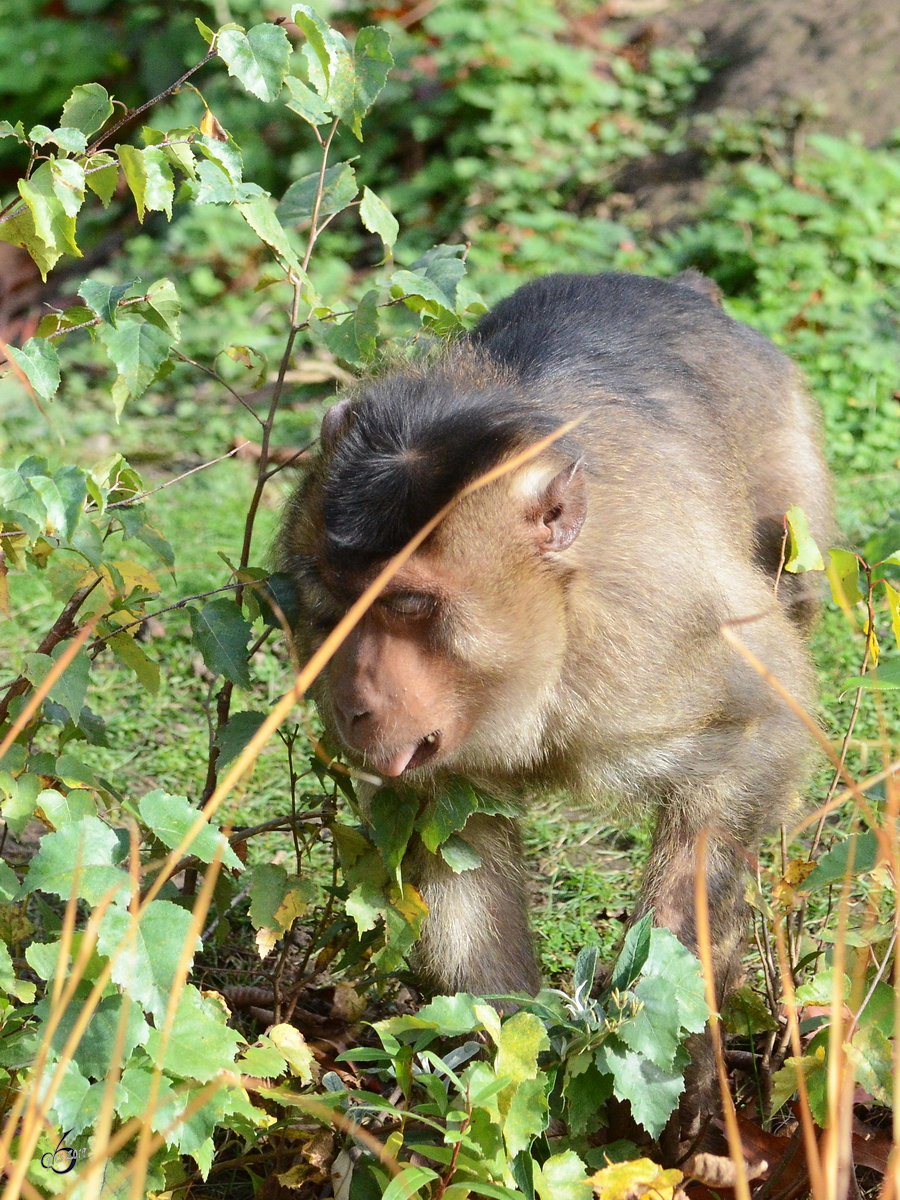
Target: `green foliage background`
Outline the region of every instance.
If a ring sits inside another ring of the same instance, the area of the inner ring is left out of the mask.
[[[50,278],[52,314],[20,331],[15,372],[0,378],[0,516],[6,541],[10,613],[0,626],[1,688],[24,679],[0,736],[67,643],[34,653],[89,566],[103,575],[98,627],[0,765],[5,862],[0,869],[0,1064],[13,1086],[44,1051],[64,1074],[51,1119],[85,1139],[97,1123],[118,1021],[125,1067],[113,1104],[119,1125],[160,1099],[157,1132],[225,1066],[275,1084],[255,1093],[228,1086],[166,1137],[149,1161],[149,1191],[204,1177],[264,1138],[302,1144],[317,1117],[294,1096],[297,1085],[340,1112],[379,1113],[400,1162],[422,1149],[443,1171],[407,1165],[405,1192],[373,1160],[360,1170],[352,1196],[469,1194],[587,1196],[584,1168],[604,1165],[589,1147],[608,1097],[658,1100],[643,1125],[656,1136],[679,1094],[683,1035],[698,1028],[696,974],[683,962],[684,1005],[659,1003],[677,948],[647,939],[611,994],[589,1001],[594,958],[580,958],[571,987],[505,1023],[478,1001],[436,1002],[416,1018],[396,1014],[391,986],[424,913],[397,868],[417,817],[374,832],[360,820],[347,778],[312,759],[313,712],[272,740],[214,822],[238,830],[285,818],[245,840],[249,870],[209,827],[188,870],[225,858],[189,983],[179,961],[194,897],[167,880],[142,921],[140,946],[117,966],[115,952],[127,935],[129,828],[139,829],[144,863],[161,861],[188,830],[196,807],[291,684],[290,660],[259,582],[289,476],[231,458],[167,484],[272,427],[272,448],[298,449],[312,440],[333,390],[356,372],[471,325],[487,303],[546,270],[635,270],[667,275],[695,266],[719,282],[729,313],[763,330],[802,364],[821,403],[846,531],[878,573],[846,566],[860,600],[874,596],[884,688],[896,676],[897,592],[900,342],[897,337],[900,152],[812,135],[799,159],[777,120],[690,117],[691,96],[709,73],[695,50],[634,50],[612,26],[587,39],[577,21],[594,10],[535,0],[445,0],[415,22],[389,0],[374,16],[365,6],[319,6],[348,39],[375,20],[390,33],[394,67],[375,99],[387,59],[364,55],[350,72],[360,90],[331,104],[339,117],[321,190],[323,69],[313,16],[300,17],[314,50],[288,58],[288,106],[258,98],[283,71],[212,60],[199,76],[118,133],[129,191],[114,172],[76,221],[84,264],[64,256]],[[44,267],[77,236],[61,177],[29,151],[76,162],[78,121],[56,128],[72,87],[97,82],[132,110],[165,90],[205,54],[194,20],[251,27],[273,15],[251,2],[199,5],[14,0],[0,29],[1,167],[10,186],[27,169],[40,196],[23,193]],[[647,832],[614,831],[556,801],[532,818],[526,835],[541,893],[535,916],[550,979],[568,982],[582,945],[611,960],[623,927],[613,916],[631,902]],[[276,1031],[258,1040],[249,1017],[227,1026],[221,1002],[199,990],[276,980],[299,969],[310,989],[352,984],[375,1017],[382,1048],[368,1050],[373,1094],[333,1070],[318,1081],[310,1052],[284,1032],[291,1004],[278,992]],[[630,164],[692,150],[707,182],[701,208],[676,227],[658,228],[621,194]],[[851,719],[849,680],[874,661],[834,607],[818,633],[826,727],[838,739]],[[62,905],[73,890],[95,917],[97,943],[51,1034],[53,983],[66,958]],[[892,894],[869,887],[880,867],[864,832],[850,914],[863,945],[881,954]],[[891,1068],[882,981],[874,980],[872,1012],[855,1039],[869,1093],[887,1103]],[[894,691],[865,691],[847,764],[864,772],[869,748],[898,735]],[[422,816],[417,831],[460,865],[465,816],[492,801],[467,790]],[[814,977],[830,956],[826,905],[814,902],[797,958]],[[847,866],[846,828],[838,826],[818,883],[822,895]],[[477,1052],[433,1050],[438,1032],[490,1041],[491,1053],[462,1068]],[[63,1042],[94,985],[98,1014],[72,1055]],[[289,310],[300,295],[309,309],[282,364]],[[818,1119],[826,1120],[826,1065],[809,1066]],[[571,1135],[547,1141],[548,1115],[565,1117]],[[159,614],[151,643],[132,636],[145,615]],[[418,1126],[383,1099],[398,1087]],[[34,858],[27,842],[35,815],[45,834]],[[29,1181],[46,1192],[48,1173],[29,1163]],[[317,192],[324,224],[308,237]],[[274,60],[284,34],[264,26]],[[208,107],[232,141],[203,119]],[[298,264],[313,247],[307,282]]]

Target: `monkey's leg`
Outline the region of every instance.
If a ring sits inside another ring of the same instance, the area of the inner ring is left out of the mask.
[[[743,836],[739,841],[727,828],[716,827],[716,816],[710,813],[708,825],[696,819],[708,807],[697,803],[691,814],[687,804],[671,803],[659,814],[637,914],[653,909],[655,923],[669,929],[694,953],[698,949],[695,906],[695,888],[698,871],[705,879],[717,999],[720,1003],[732,985],[739,966],[739,954],[746,909],[744,899],[746,863],[741,846],[755,852],[759,837],[750,844]],[[704,827],[709,831],[704,841],[701,837]]]
[[[478,994],[516,991],[535,994],[541,986],[529,928],[520,836],[514,822],[502,817],[474,815],[460,834],[480,855],[481,866],[456,874],[442,859],[419,846],[411,858],[412,882],[419,888],[430,910],[413,960],[417,971],[430,986],[441,992],[465,991]]]
[[[653,909],[655,923],[667,927],[694,953],[698,948],[694,886],[699,872],[705,878],[711,949],[717,1004],[721,1004],[735,983],[740,970],[740,948],[749,913],[744,898],[747,875],[746,851],[755,854],[762,836],[787,808],[796,779],[798,758],[787,751],[781,756],[772,753],[773,762],[757,756],[757,766],[722,776],[710,782],[670,793],[660,810],[639,910]],[[664,1153],[687,1147],[721,1109],[711,1038],[707,1032],[693,1036],[687,1045],[692,1061],[686,1073],[686,1089],[679,1107],[664,1135]],[[768,744],[771,754],[775,738]]]

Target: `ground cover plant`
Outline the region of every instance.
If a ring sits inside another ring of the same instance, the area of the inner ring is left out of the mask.
[[[377,362],[385,344],[404,354],[467,326],[483,309],[466,266],[480,257],[489,291],[516,286],[494,234],[539,247],[518,261],[540,271],[561,243],[578,255],[579,198],[612,187],[611,164],[682,136],[654,125],[643,142],[583,160],[591,178],[566,176],[561,154],[550,211],[537,198],[554,181],[530,171],[532,150],[494,136],[507,111],[470,121],[488,91],[510,105],[533,104],[536,85],[574,90],[571,57],[548,42],[553,10],[518,17],[525,49],[498,93],[502,61],[473,62],[472,44],[492,45],[491,16],[448,5],[434,14],[437,71],[474,82],[444,97],[423,137],[458,120],[463,143],[447,143],[455,178],[468,189],[464,157],[492,159],[481,200],[455,188],[436,225],[452,242],[429,245],[427,207],[444,185],[426,176],[404,193],[379,137],[368,169],[363,120],[389,78],[391,51],[385,28],[364,25],[351,40],[299,5],[292,38],[274,23],[199,31],[197,62],[224,63],[232,84],[294,124],[299,170],[275,203],[245,162],[194,72],[174,100],[129,119],[127,142],[105,86],[80,82],[43,126],[0,126],[31,165],[0,217],[0,238],[25,247],[46,275],[76,251],[96,209],[133,206],[146,225],[188,209],[169,234],[136,233],[121,258],[71,282],[70,295],[10,352],[4,395],[10,405],[0,489],[5,660],[0,715],[3,837],[0,1062],[5,1075],[3,1151],[10,1194],[253,1193],[270,1173],[301,1196],[619,1196],[673,1191],[685,1174],[745,1194],[744,1170],[772,1195],[809,1181],[816,1195],[836,1194],[855,1164],[883,1172],[893,1090],[896,796],[889,764],[896,750],[897,535],[888,512],[896,494],[893,234],[895,155],[820,142],[798,166],[752,151],[700,224],[657,241],[598,217],[606,236],[590,265],[626,265],[668,273],[696,264],[717,277],[740,315],[792,346],[822,393],[838,465],[882,473],[873,492],[845,483],[862,551],[829,558],[834,603],[821,636],[829,651],[829,730],[839,749],[816,801],[854,801],[852,821],[775,851],[753,896],[759,954],[724,1017],[745,1155],[662,1173],[630,1137],[611,1137],[608,1098],[627,1099],[644,1134],[657,1138],[680,1093],[684,1035],[702,1029],[708,1013],[699,965],[664,931],[610,921],[598,943],[596,910],[620,911],[633,885],[613,844],[615,877],[560,864],[549,812],[531,834],[546,862],[548,962],[558,986],[503,1020],[478,997],[438,998],[417,1012],[399,978],[425,909],[399,868],[413,826],[463,870],[465,816],[492,801],[461,785],[419,815],[388,799],[383,821],[368,826],[354,809],[353,778],[318,743],[315,717],[298,702],[316,666],[290,661],[290,595],[265,554],[286,473],[315,434],[324,389]],[[683,58],[636,79],[633,66],[586,101],[615,115],[633,104],[632,120],[676,115],[695,67]],[[787,569],[818,569],[798,514],[785,538]],[[407,242],[379,190],[381,182],[410,216]],[[613,970],[604,993],[591,997],[598,948]],[[176,469],[142,479],[154,447]],[[572,845],[591,846],[600,831],[583,816]],[[155,490],[231,448],[229,459]],[[386,130],[403,106],[388,93]],[[472,253],[457,232],[471,218]],[[517,212],[493,212],[516,195]]]

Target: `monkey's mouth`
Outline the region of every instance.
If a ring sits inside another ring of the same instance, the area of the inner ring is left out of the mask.
[[[433,731],[422,738],[417,742],[398,751],[386,759],[380,761],[376,760],[372,764],[381,774],[393,777],[401,775],[404,771],[422,766],[439,752],[441,744],[441,736],[440,731]]]

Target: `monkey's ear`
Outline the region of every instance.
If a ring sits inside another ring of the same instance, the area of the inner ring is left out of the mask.
[[[327,410],[323,417],[320,429],[320,441],[323,447],[330,448],[347,426],[350,415],[351,402],[349,398],[344,398]]]
[[[550,480],[532,506],[529,515],[534,524],[538,548],[542,553],[565,550],[574,542],[584,523],[587,513],[587,491],[582,458],[571,463]]]

